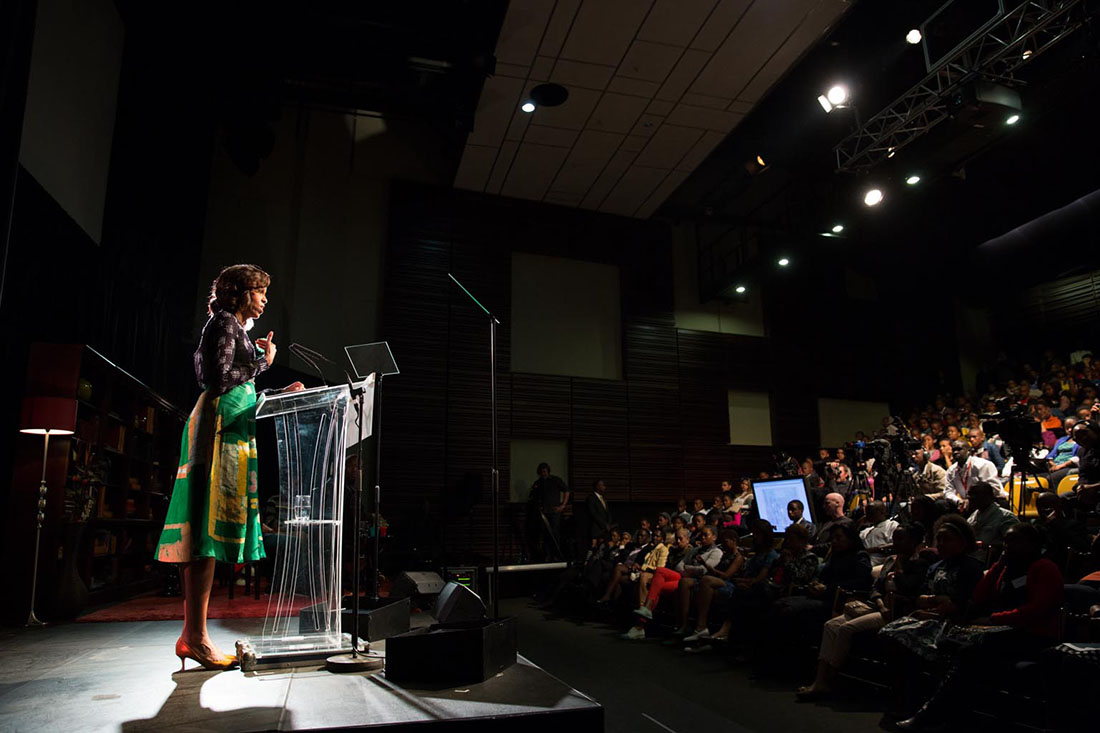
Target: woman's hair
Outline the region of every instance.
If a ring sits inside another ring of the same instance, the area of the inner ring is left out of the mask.
[[[722,542],[728,541],[732,541],[738,544],[740,538],[737,532],[729,529],[726,529],[721,532],[719,537]]]
[[[966,542],[966,552],[972,552],[976,549],[977,543],[973,528],[965,518],[957,514],[946,514],[935,521],[933,532],[933,536],[937,535],[940,531],[949,531],[954,533]]]
[[[795,538],[801,539],[804,542],[809,542],[810,538],[810,534],[808,528],[802,524],[792,524],[785,530],[784,535],[786,539]]]
[[[258,266],[247,264],[240,264],[223,268],[213,283],[208,301],[208,315],[221,311],[236,313],[247,304],[249,293],[254,290],[268,287],[270,283],[270,276]]]
[[[845,535],[848,541],[849,547],[851,552],[857,552],[863,550],[864,546],[854,523],[849,523],[845,524],[838,524],[833,526],[830,531],[830,541],[833,535],[840,533]]]
[[[752,536],[752,545],[755,551],[760,552],[772,548],[774,541],[773,529],[771,524],[764,520],[757,520],[751,524]]]

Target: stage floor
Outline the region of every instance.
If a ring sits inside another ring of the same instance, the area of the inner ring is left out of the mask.
[[[468,730],[561,730],[563,726],[576,731],[603,730],[603,711],[599,704],[520,656],[518,663],[484,683],[456,689],[419,690],[400,687],[388,682],[383,674],[335,675],[317,667],[251,673],[206,671],[191,661],[182,674],[172,648],[181,628],[178,621],[68,624],[37,629],[0,630],[0,730],[33,731],[145,730],[206,731],[320,730],[355,727],[380,729],[401,724],[403,730],[421,724]],[[232,650],[235,641],[254,632],[263,622],[254,618],[210,621],[211,636],[224,650]],[[371,648],[384,652],[384,641]]]

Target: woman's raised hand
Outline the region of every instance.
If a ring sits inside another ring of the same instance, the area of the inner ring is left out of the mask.
[[[256,340],[255,345],[263,351],[265,359],[269,366],[273,363],[276,354],[277,348],[273,341],[273,331],[269,331],[268,336]]]

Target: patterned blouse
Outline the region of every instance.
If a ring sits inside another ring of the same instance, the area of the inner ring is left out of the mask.
[[[263,355],[253,343],[244,328],[233,314],[225,311],[218,311],[213,314],[204,326],[199,345],[194,355],[195,374],[201,388],[209,390],[217,397],[237,386],[251,381],[257,376],[268,369],[269,365]]]

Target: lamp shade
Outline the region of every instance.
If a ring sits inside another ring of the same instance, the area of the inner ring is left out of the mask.
[[[23,400],[20,432],[24,433],[42,435],[46,434],[71,435],[75,430],[77,410],[77,400],[55,397],[29,396]]]

